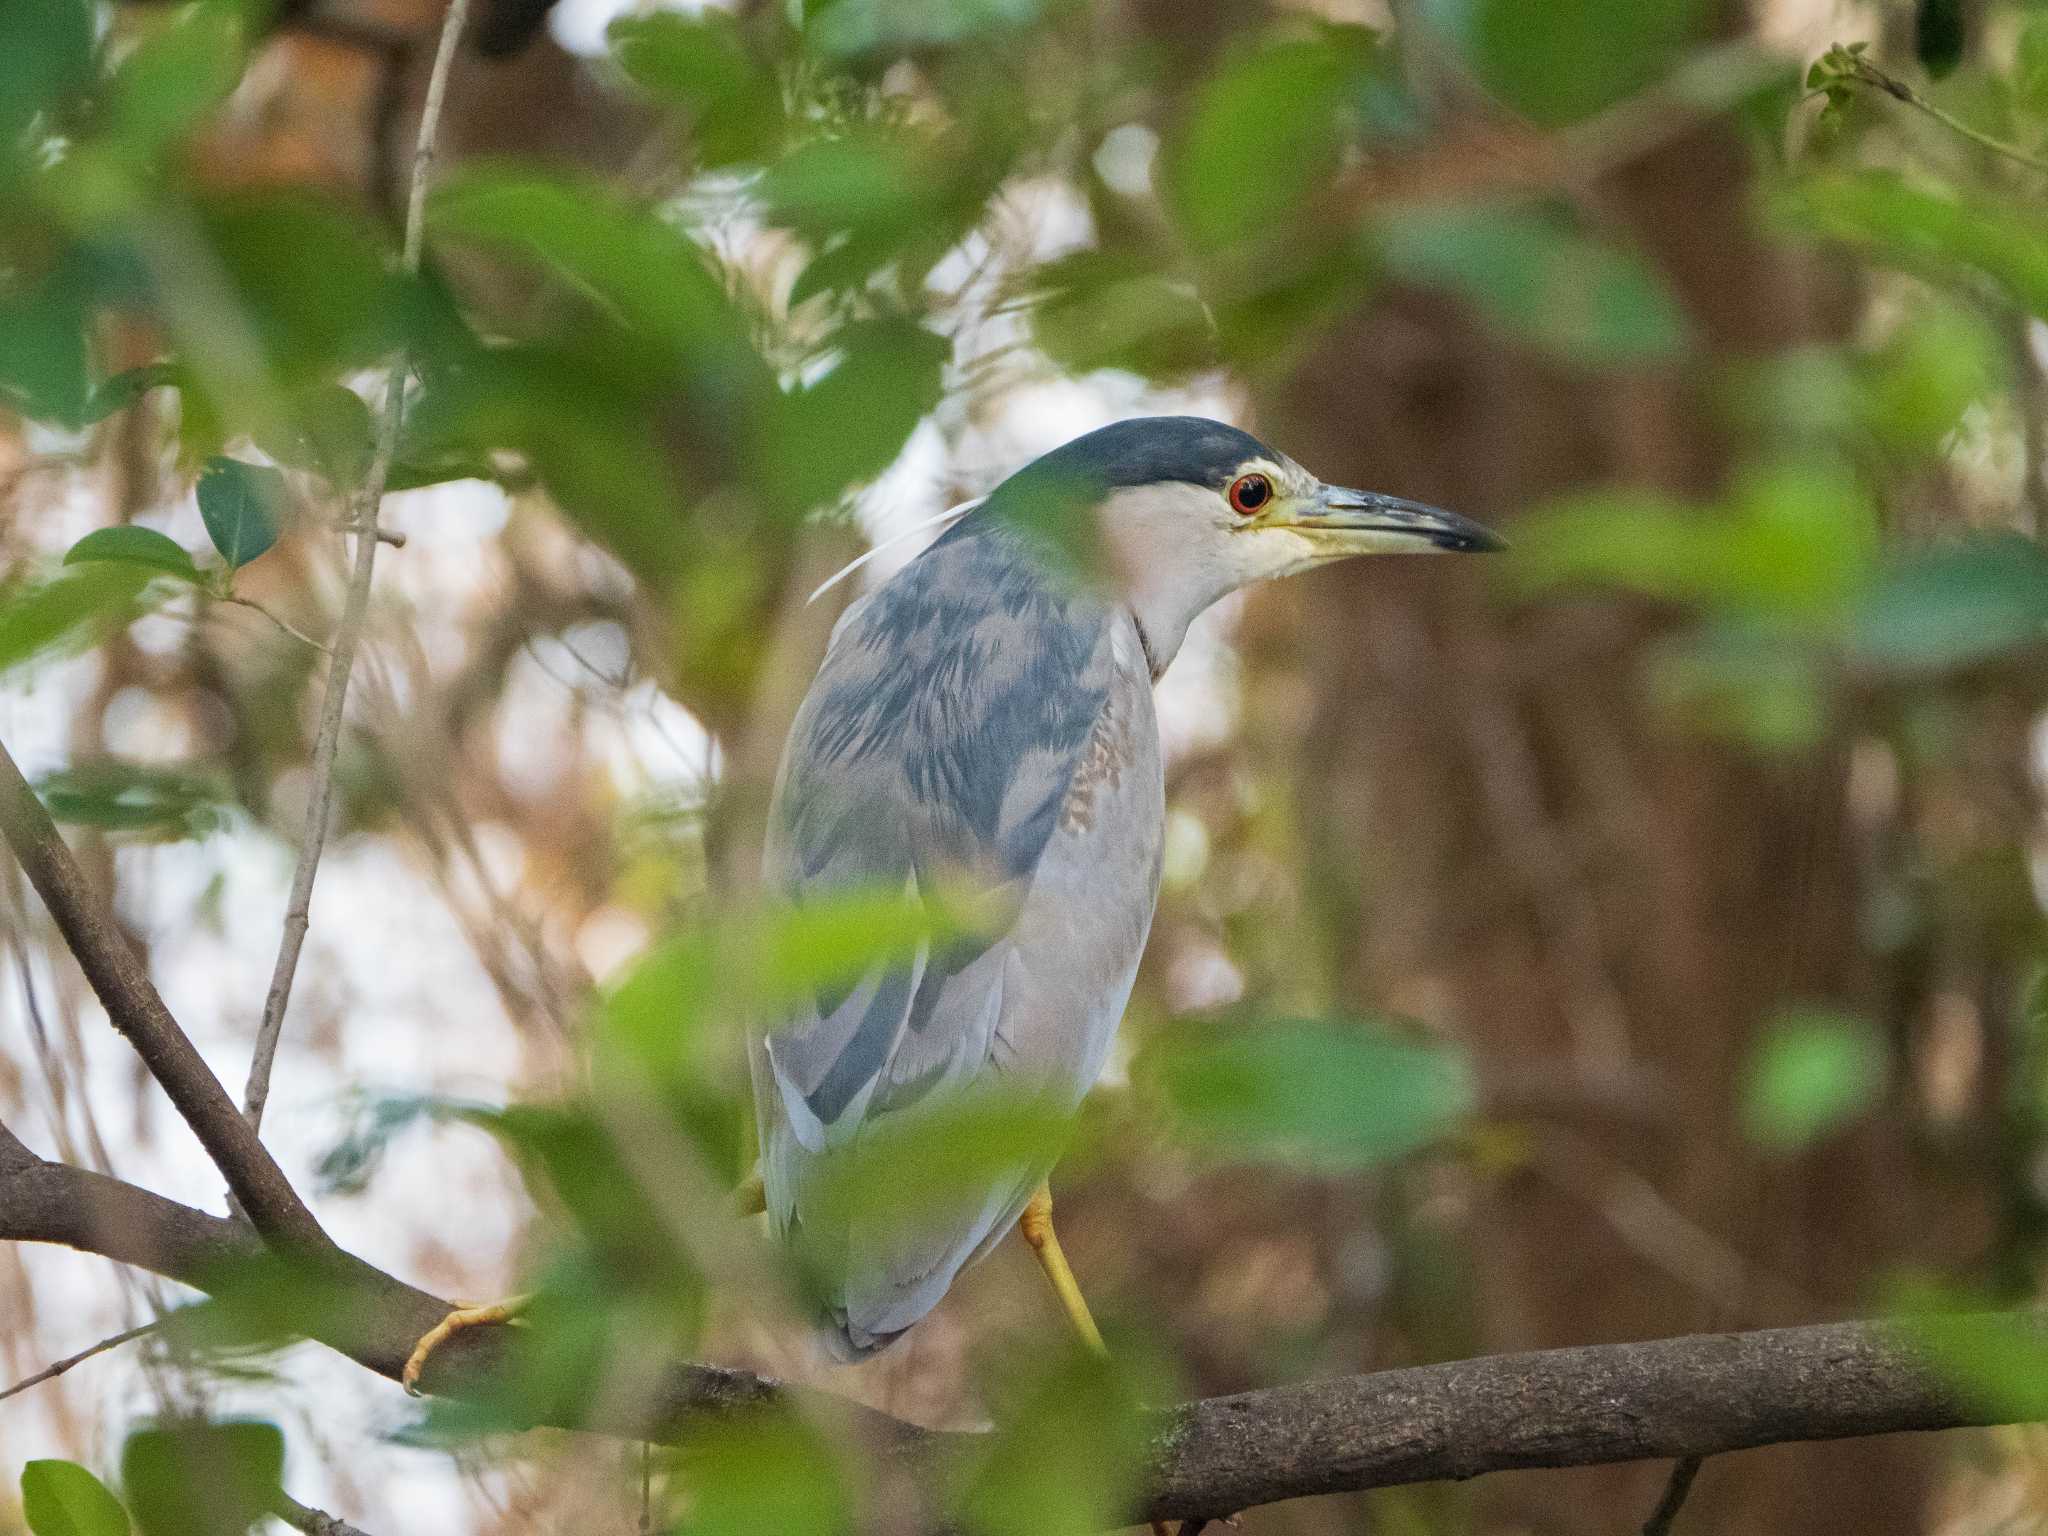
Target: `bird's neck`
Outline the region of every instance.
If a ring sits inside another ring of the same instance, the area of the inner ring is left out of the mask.
[[[1111,564],[1116,587],[1143,642],[1155,681],[1174,660],[1194,619],[1222,597],[1243,584],[1243,575],[1228,564],[1226,548],[1205,538],[1188,536],[1199,515],[1177,502],[1204,494],[1186,486],[1121,493],[1103,523],[1104,548]]]

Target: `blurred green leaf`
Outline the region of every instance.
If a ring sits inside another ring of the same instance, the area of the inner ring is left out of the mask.
[[[1457,294],[1508,335],[1589,367],[1643,366],[1670,361],[1686,353],[1691,331],[1681,308],[1659,275],[1639,255],[1592,239],[1555,214],[1529,207],[1478,206],[1413,210],[1381,221],[1375,238],[1383,259],[1394,276]]]
[[[1896,1317],[1902,1334],[1924,1352],[1929,1362],[1972,1403],[2003,1422],[2030,1423],[2048,1416],[2048,1343],[2030,1295],[1994,1297],[1951,1280],[1911,1275],[1890,1285],[1886,1310]],[[2018,1302],[2025,1310],[2008,1311]]]
[[[805,34],[814,47],[826,55],[853,56],[961,43],[994,31],[1019,29],[1036,20],[1045,7],[1045,0],[814,0],[805,19]]]
[[[63,98],[90,82],[94,71],[95,32],[93,9],[85,0],[0,0],[0,36],[7,40],[0,52],[0,163],[38,114],[53,113]]]
[[[1371,1025],[1289,1020],[1248,1028],[1177,1032],[1148,1047],[1138,1070],[1155,1085],[1180,1134],[1217,1154],[1327,1167],[1362,1167],[1403,1156],[1454,1132],[1475,1105],[1475,1091],[1468,1064],[1457,1053]]]
[[[2010,383],[2005,344],[1985,315],[1974,307],[1932,302],[1916,306],[1864,368],[1864,410],[1871,430],[1892,450],[1932,457],[1942,452],[1970,406],[1993,397]]]
[[[635,82],[666,104],[690,113],[695,148],[701,162],[709,167],[762,158],[777,144],[783,129],[781,88],[773,72],[758,61],[747,46],[735,16],[709,9],[689,17],[667,12],[621,18],[608,29],[615,60]]]
[[[59,1460],[31,1460],[25,1464],[21,1475],[22,1513],[32,1536],[130,1536],[130,1522],[121,1504],[89,1470],[75,1463]]]
[[[687,361],[692,371],[717,371],[751,355],[747,334],[701,251],[682,231],[647,210],[630,206],[597,181],[550,177],[502,166],[468,168],[450,176],[435,193],[429,211],[429,228],[439,238],[458,237],[480,241],[524,255],[620,325],[628,335],[660,348],[675,362]]]
[[[87,825],[109,831],[145,834],[156,840],[195,838],[214,830],[221,824],[224,799],[221,787],[208,778],[174,769],[105,758],[48,774],[37,780],[36,789],[53,819],[64,824]]]
[[[1582,118],[1655,81],[1678,61],[1686,45],[1697,38],[1710,13],[1701,0],[1422,0],[1416,17],[1452,45],[1483,86],[1514,110],[1549,126]]]
[[[125,147],[151,161],[190,132],[226,100],[241,77],[247,54],[247,37],[241,5],[232,0],[199,0],[177,7],[157,21],[115,68],[108,86],[113,127]]]
[[[90,314],[77,283],[60,276],[18,293],[7,292],[5,267],[0,267],[0,405],[9,406],[29,418],[75,428],[86,423],[91,392],[88,341]]]
[[[374,455],[376,427],[367,404],[355,392],[338,383],[319,380],[291,393],[284,412],[254,434],[258,447],[280,463],[321,473],[337,488],[349,489],[359,485]]]
[[[1872,1026],[1859,1018],[1817,1011],[1801,1011],[1784,1014],[1769,1025],[1751,1052],[1739,1113],[1745,1134],[1759,1147],[1778,1153],[1797,1151],[1827,1136],[1871,1108],[1883,1094],[1888,1074],[1888,1057],[1884,1043]]]
[[[131,1432],[122,1450],[122,1487],[144,1536],[239,1536],[274,1508],[280,1496],[285,1447],[283,1434],[275,1424],[250,1420],[190,1420]]]
[[[787,508],[799,512],[833,503],[852,486],[875,477],[894,462],[917,423],[938,405],[942,391],[942,369],[952,351],[946,339],[909,319],[885,318],[843,326],[831,339],[835,359],[828,373],[806,387],[782,396],[758,454]]]
[[[901,236],[929,211],[938,190],[932,147],[920,137],[898,129],[866,128],[838,136],[810,139],[769,166],[760,188],[771,220],[819,242],[845,232]]]
[[[1642,493],[1602,492],[1554,503],[1521,521],[1509,569],[1518,581],[1535,590],[1584,579],[1606,582],[1656,597],[1698,603],[1718,612],[1802,623],[1815,628],[1832,625],[1860,596],[1875,566],[1878,540],[1875,511],[1863,486],[1844,474],[1811,463],[1799,462],[1750,469],[1741,476],[1722,510],[1702,513]]]
[[[1855,611],[1850,624],[1850,653],[1865,664],[1896,669],[1930,671],[1975,663],[2015,647],[2036,644],[2048,635],[2048,555],[2038,544],[2015,535],[1979,537],[1898,562],[1878,580]]]
[[[1012,1353],[1008,1368],[1026,1376],[1026,1387],[1005,1409],[984,1450],[967,1470],[956,1503],[960,1524],[976,1536],[1085,1536],[1127,1525],[1135,1502],[1146,1443],[1146,1423],[1137,1399],[1111,1360],[1073,1346],[1037,1353],[1032,1362]]]
[[[1139,255],[1092,249],[1078,252],[1037,269],[1030,279],[1039,296],[1030,313],[1037,341],[1061,366],[1080,374],[1099,368],[1119,368],[1157,379],[1180,376],[1217,364],[1216,325],[1194,286],[1159,271],[1155,262]]]
[[[124,563],[93,562],[66,569],[50,580],[0,588],[0,675],[15,666],[56,653],[79,650],[137,614],[151,574],[146,568]]]
[[[1893,172],[1870,172],[1824,174],[1787,185],[1778,193],[1770,206],[1783,227],[1857,245],[1874,258],[1946,285],[1962,278],[1982,277],[1998,285],[2016,304],[2036,316],[2048,316],[2048,223],[2024,204],[1909,183]]]
[[[203,579],[187,550],[159,531],[127,524],[119,527],[96,530],[80,539],[64,556],[63,562],[66,566],[92,562],[117,562],[147,567],[187,582],[198,583]]]
[[[813,1427],[790,1413],[767,1413],[713,1423],[690,1437],[673,1461],[688,1498],[688,1513],[673,1529],[676,1536],[753,1536],[760,1532],[781,1532],[796,1536],[829,1536],[853,1530],[853,1510],[834,1447]]]
[[[1653,704],[1706,734],[1726,736],[1770,752],[1795,752],[1815,745],[1832,723],[1830,681],[1821,651],[1813,638],[1750,622],[1710,622],[1657,644],[1648,657],[1646,679]]]
[[[2015,48],[2013,71],[2009,83],[2018,104],[2035,118],[2048,117],[2048,16],[2037,12],[2024,21]]]
[[[338,204],[297,191],[242,191],[212,198],[201,206],[202,227],[234,300],[262,348],[261,362],[278,378],[248,387],[299,386],[310,381],[333,379],[342,369],[378,363],[401,335],[406,287],[374,222],[357,216]],[[224,339],[198,334],[190,322],[177,335],[179,351],[209,387],[224,393],[235,380],[219,363]],[[259,400],[235,399],[232,404],[241,422],[260,421],[272,402],[268,394]]]
[[[126,370],[101,382],[92,392],[84,413],[85,424],[95,423],[131,406],[148,391],[162,387],[179,387],[183,375],[171,364],[159,362]]]
[[[275,544],[290,494],[279,470],[218,456],[209,460],[197,484],[197,503],[208,535],[231,569],[238,569],[266,553]]]
[[[1345,145],[1356,134],[1358,101],[1376,50],[1376,35],[1364,27],[1325,25],[1310,35],[1283,37],[1231,61],[1199,90],[1170,164],[1170,189],[1184,225],[1199,245],[1215,247],[1270,238],[1311,193],[1327,184]]]

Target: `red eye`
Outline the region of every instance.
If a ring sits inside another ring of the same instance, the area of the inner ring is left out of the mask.
[[[1264,474],[1252,473],[1238,477],[1230,486],[1227,495],[1230,505],[1240,516],[1252,517],[1271,500],[1272,488],[1270,480]]]

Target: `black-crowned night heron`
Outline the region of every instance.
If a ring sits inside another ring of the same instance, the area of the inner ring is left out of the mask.
[[[1161,879],[1165,790],[1152,692],[1199,613],[1241,586],[1366,553],[1498,549],[1496,536],[1457,515],[1382,494],[1332,487],[1238,428],[1191,416],[1127,420],[1076,439],[1016,472],[842,618],[792,729],[775,794],[764,871],[772,896],[799,905],[877,889],[924,900],[961,881],[994,895],[994,920],[935,942],[772,1025],[750,1047],[763,1192],[771,1229],[793,1249],[813,1288],[829,1348],[846,1360],[877,1352],[932,1311],[961,1271],[1018,1226],[1089,1346],[1102,1342],[1054,1234],[1046,1179],[1062,1148],[1062,1128],[1100,1072],[1134,982]],[[1049,1112],[991,1165],[966,1158],[963,1171],[889,1161],[880,1149],[889,1128],[993,1090]],[[450,1326],[504,1317],[503,1307],[459,1314],[423,1342],[407,1377]],[[857,1197],[879,1177],[894,1181],[893,1204]],[[1077,541],[1062,519],[1092,513]]]
[[[1468,519],[1387,495],[1332,487],[1243,431],[1205,418],[1130,419],[1075,439],[1012,475],[908,565],[846,612],[794,724],[777,785],[764,868],[772,892],[798,904],[861,888],[925,893],[955,879],[998,892],[998,920],[828,997],[756,1038],[751,1054],[765,1204],[773,1232],[792,1245],[817,1290],[828,1347],[848,1360],[876,1352],[927,1315],[965,1268],[1018,1226],[1082,1338],[1099,1350],[1101,1340],[1054,1236],[1046,1178],[1061,1149],[1056,1132],[995,1173],[979,1165],[962,1181],[867,1151],[891,1120],[990,1089],[1050,1110],[1050,1127],[1073,1113],[1101,1070],[1134,982],[1160,887],[1165,791],[1152,692],[1199,613],[1236,588],[1348,557],[1381,552],[1493,550],[1501,541]],[[863,1182],[863,1155],[909,1188],[893,1214],[845,1193]],[[1094,514],[1078,561],[1049,552],[1047,528],[1075,510]]]

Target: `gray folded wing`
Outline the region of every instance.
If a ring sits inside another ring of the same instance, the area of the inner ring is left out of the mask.
[[[1156,892],[1161,794],[1149,686],[1127,617],[1052,581],[1002,527],[972,516],[848,614],[795,722],[776,793],[765,869],[773,892],[796,903],[875,889],[926,900],[945,883],[965,881],[996,896],[1001,920],[965,939],[940,940],[775,1024],[756,1039],[751,1056],[769,1219],[811,1275],[837,1351],[853,1357],[880,1347],[931,1310],[961,1268],[1003,1236],[1060,1150],[1054,1135],[976,1170],[882,1154],[888,1135],[994,1086],[1070,1111],[1096,1076],[1126,999]]]

